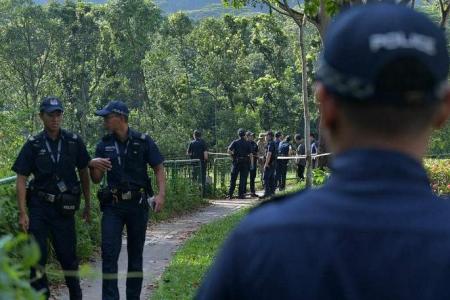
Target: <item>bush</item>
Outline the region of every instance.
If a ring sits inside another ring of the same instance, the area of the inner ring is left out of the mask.
[[[35,243],[30,243],[27,236],[24,234],[19,234],[18,236],[6,235],[0,239],[0,291],[1,299],[28,299],[32,300],[39,299],[45,299],[44,295],[35,291],[29,284],[29,269],[38,262],[39,256],[39,249]]]
[[[424,161],[424,165],[427,171],[433,191],[439,195],[450,195],[450,159],[427,159]]]

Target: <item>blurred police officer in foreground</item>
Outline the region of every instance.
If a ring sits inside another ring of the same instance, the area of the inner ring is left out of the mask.
[[[245,137],[246,133],[244,129],[240,128],[238,132],[239,139],[234,140],[229,146],[227,151],[232,157],[232,166],[230,184],[228,198],[232,199],[238,175],[240,175],[239,181],[238,196],[239,199],[245,199],[245,190],[247,182],[247,178],[250,166],[250,162],[252,150],[250,145],[247,141]]]
[[[249,131],[246,134],[247,140],[250,145],[252,154],[251,156],[251,160],[249,172],[250,178],[250,188],[251,196],[254,197],[258,197],[255,190],[255,182],[257,167],[257,163],[258,147],[254,139],[255,134]]]
[[[206,170],[206,163],[208,159],[208,149],[206,144],[201,137],[201,132],[198,130],[194,130],[193,137],[194,138],[190,143],[187,150],[187,155],[192,159],[200,159],[200,169],[194,166],[193,171],[193,178],[196,182],[200,176],[201,178],[202,189],[203,197],[205,194]]]
[[[102,219],[102,266],[103,278],[102,299],[119,299],[119,293],[117,284],[118,260],[122,244],[122,232],[125,224],[127,229],[127,239],[128,271],[126,283],[126,296],[128,300],[140,298],[142,284],[143,258],[143,251],[150,207],[157,213],[163,208],[165,195],[165,174],[163,164],[163,158],[156,144],[148,135],[135,131],[128,126],[128,107],[121,101],[111,101],[103,109],[96,111],[96,115],[103,117],[104,127],[110,132],[97,144],[95,158],[89,164],[92,182],[99,183],[107,171],[107,185],[99,191],[99,198],[103,214]],[[151,166],[155,173],[159,192],[153,200],[153,192],[147,169],[147,165]]]
[[[279,190],[281,191],[285,189],[288,164],[289,160],[285,159],[278,159],[277,162],[279,173]],[[283,156],[286,157],[290,155],[292,151],[291,138],[291,136],[287,135],[283,141],[279,144],[278,151],[279,156]]]
[[[269,130],[266,134],[265,138],[266,142],[265,156],[264,165],[264,172],[263,176],[264,184],[264,193],[261,198],[271,197],[275,192],[276,187],[275,176],[275,168],[276,170],[278,152],[275,145],[273,132]]]
[[[21,150],[12,168],[17,174],[17,195],[19,210],[19,223],[22,230],[31,234],[38,244],[41,255],[38,267],[31,270],[31,285],[37,290],[43,290],[48,298],[50,294],[45,270],[48,254],[48,238],[51,237],[52,244],[57,258],[61,265],[65,275],[65,279],[71,299],[81,299],[82,295],[78,275],[78,260],[76,254],[76,238],[74,212],[79,208],[81,193],[80,180],[85,201],[83,216],[86,221],[90,221],[90,187],[89,174],[87,166],[90,159],[85,146],[80,137],[61,128],[64,110],[61,101],[55,97],[45,97],[40,106],[40,117],[44,126],[44,130],[38,134],[29,138]],[[26,189],[26,182],[30,175],[34,176]],[[79,179],[77,178],[76,169],[78,169]]]
[[[324,43],[324,51],[318,74],[317,96],[322,118],[322,127],[335,154],[331,178],[324,186],[269,203],[254,211],[244,220],[229,239],[199,291],[198,299],[430,299],[450,299],[450,203],[433,194],[422,162],[432,130],[443,126],[450,114],[450,97],[447,81],[449,60],[444,33],[424,15],[404,6],[392,4],[369,4],[346,11],[330,24]]]
[[[296,134],[295,137],[295,141],[297,145],[297,147],[296,152],[297,156],[304,156],[306,153],[305,144],[304,140],[301,136],[300,134]],[[296,160],[297,168],[297,176],[300,180],[305,180],[304,173],[306,165],[306,159],[304,158],[300,158]]]

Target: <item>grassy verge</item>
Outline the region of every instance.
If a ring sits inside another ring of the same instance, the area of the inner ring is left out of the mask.
[[[157,285],[157,289],[151,299],[162,299],[166,300],[173,299],[192,299],[203,276],[212,262],[215,256],[217,251],[229,233],[246,214],[248,213],[249,209],[245,209],[215,222],[205,225],[197,232],[193,238],[189,239],[173,258]]]

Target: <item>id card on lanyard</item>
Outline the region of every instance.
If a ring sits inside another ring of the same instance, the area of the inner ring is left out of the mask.
[[[61,137],[58,142],[57,148],[57,152],[55,155],[53,152],[48,141],[48,139],[45,140],[45,143],[54,167],[56,167],[60,160],[61,154],[61,152],[62,142]],[[56,184],[58,188],[58,190],[62,193],[66,192],[68,190],[66,185],[63,179],[60,179],[58,175],[56,175],[57,182]]]

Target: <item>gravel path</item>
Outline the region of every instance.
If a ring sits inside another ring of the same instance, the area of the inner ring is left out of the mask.
[[[195,212],[169,221],[149,225],[143,254],[144,260],[144,279],[141,299],[149,299],[151,295],[154,283],[162,274],[174,253],[192,233],[198,230],[202,224],[206,224],[230,214],[242,208],[255,204],[258,200],[253,198],[242,200],[237,199],[229,200],[217,200],[211,201],[209,206],[202,208]],[[82,279],[83,299],[90,300],[101,299],[101,278],[91,279]],[[125,299],[125,280],[127,264],[126,238],[124,238],[122,249],[119,260],[119,287],[121,299]],[[52,292],[52,299],[69,300],[68,292],[64,285]],[[95,274],[101,274],[101,261],[99,260],[91,264]]]

